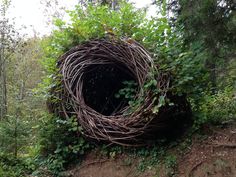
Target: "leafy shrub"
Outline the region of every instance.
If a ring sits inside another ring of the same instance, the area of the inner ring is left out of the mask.
[[[0,143],[1,141],[0,151],[5,153],[17,156],[17,154],[22,152],[25,146],[28,145],[27,143],[28,134],[32,133],[31,132],[30,126],[28,121],[23,120],[19,121],[19,118],[15,116],[9,116],[8,114],[7,119],[0,121]]]
[[[40,142],[41,148],[41,153],[44,159],[39,162],[46,166],[51,171],[55,174],[57,174],[65,168],[68,163],[76,162],[80,160],[82,155],[84,155],[85,151],[92,147],[80,136],[77,134],[82,130],[73,116],[69,119],[65,120],[52,116],[48,115],[47,119],[41,127],[41,138]]]
[[[22,159],[16,158],[12,155],[8,154],[0,153],[0,176],[5,177],[23,177],[27,175],[25,174],[30,174],[34,169],[31,162],[30,162],[25,159],[21,158]]]
[[[168,157],[167,155],[165,159],[166,175],[169,177],[171,177],[175,175],[175,172],[177,164],[177,157],[174,155],[168,155]]]
[[[205,99],[200,106],[199,111],[196,115],[198,117],[195,122],[195,127],[199,127],[201,125],[206,123],[219,124],[232,120],[236,120],[236,99],[233,91],[232,88],[226,88],[225,90],[221,91],[220,91],[214,95],[209,95],[205,96]]]
[[[105,37],[107,33],[113,33],[119,37],[130,37],[136,40],[142,44],[154,54],[156,64],[160,65],[160,69],[170,72],[173,76],[172,85],[172,90],[179,94],[186,93],[195,109],[198,110],[204,95],[207,93],[211,86],[209,80],[209,72],[207,70],[205,65],[210,56],[204,47],[204,41],[198,40],[186,42],[185,34],[186,30],[183,25],[169,20],[166,15],[166,4],[164,3],[158,8],[163,16],[156,18],[147,18],[144,9],[137,10],[129,3],[122,2],[119,9],[116,11],[111,10],[108,6],[89,6],[85,9],[83,9],[78,5],[74,11],[69,11],[70,21],[68,22],[58,19],[55,20],[56,29],[43,46],[46,55],[44,57],[43,63],[48,72],[48,78],[47,83],[49,86],[53,86],[52,80],[55,73],[57,58],[66,51],[72,47],[90,39],[93,38]]]
[[[197,42],[185,47],[183,36],[183,30],[177,26],[173,27],[165,14],[164,12],[161,18],[154,18],[148,19],[146,16],[145,10],[141,9],[137,10],[134,6],[129,3],[121,2],[119,10],[115,11],[111,10],[108,6],[89,6],[85,9],[83,9],[78,5],[74,11],[69,11],[70,21],[66,22],[60,19],[55,19],[55,24],[56,28],[50,38],[44,41],[43,46],[45,55],[42,62],[48,72],[48,76],[45,78],[43,87],[49,89],[55,85],[56,63],[58,57],[71,48],[77,45],[94,38],[113,37],[107,34],[113,33],[116,36],[121,38],[125,37],[135,39],[152,52],[156,64],[159,65],[159,70],[163,70],[171,73],[173,77],[172,82],[172,91],[178,94],[186,93],[189,98],[196,102],[200,99],[204,92],[208,87],[207,80],[208,76],[204,68],[204,64],[207,56],[205,54],[199,55],[195,55],[202,52],[202,44]],[[166,9],[161,6],[163,13]]]

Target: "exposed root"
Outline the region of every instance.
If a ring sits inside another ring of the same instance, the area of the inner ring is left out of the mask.
[[[188,174],[188,177],[192,177],[193,173],[201,164],[205,162],[206,161],[200,161],[200,162],[193,166],[190,170]]]

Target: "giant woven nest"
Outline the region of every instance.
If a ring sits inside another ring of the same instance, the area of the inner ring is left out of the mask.
[[[170,93],[169,89],[170,85],[170,75],[161,72],[154,62],[149,52],[136,41],[129,39],[124,40],[118,39],[104,39],[106,38],[88,41],[73,48],[60,57],[58,62],[59,74],[59,83],[52,91],[52,96],[57,98],[58,102],[50,101],[50,109],[56,114],[66,119],[73,116],[77,118],[79,124],[82,128],[82,135],[97,142],[104,141],[117,144],[135,146],[144,145],[157,137],[161,134],[174,131],[180,125],[189,117],[190,109],[185,97],[176,96]],[[132,105],[126,98],[116,98],[114,95],[124,88],[124,82],[131,81],[136,83],[135,94],[132,100],[137,102],[136,106]],[[162,106],[163,99],[167,100],[171,105],[166,104]],[[153,82],[150,87],[151,80]]]

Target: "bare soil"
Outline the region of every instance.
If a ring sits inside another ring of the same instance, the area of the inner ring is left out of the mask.
[[[183,152],[179,152],[179,150],[173,149],[172,150],[177,156],[177,166],[173,173],[169,173],[164,164],[160,164],[153,166],[148,167],[144,172],[140,172],[137,167],[142,160],[142,157],[136,157],[125,154],[117,155],[112,158],[105,158],[100,154],[94,151],[88,154],[83,161],[82,164],[68,171],[68,176],[75,177],[172,177],[236,177],[236,125],[232,123],[231,125],[223,128],[215,128],[206,127],[205,130],[207,136],[199,136],[193,136],[192,140],[192,144]]]

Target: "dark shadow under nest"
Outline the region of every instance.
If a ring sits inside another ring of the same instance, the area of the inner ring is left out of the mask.
[[[154,139],[161,134],[166,134],[180,130],[183,125],[190,120],[191,110],[189,105],[184,96],[180,96],[172,95],[169,91],[170,83],[170,79],[169,75],[158,71],[158,67],[155,66],[150,54],[138,43],[132,40],[109,39],[98,39],[89,41],[73,48],[62,56],[58,62],[59,72],[59,87],[52,89],[52,95],[60,100],[59,102],[50,101],[50,106],[54,113],[65,118],[76,116],[79,123],[83,129],[82,134],[86,137],[98,141],[104,141],[127,146],[138,146],[145,145],[150,139]],[[124,82],[131,82],[135,83],[133,101],[139,104],[130,104],[129,100],[123,97],[118,97],[114,96],[121,90],[124,89]],[[158,111],[154,111],[161,101],[160,97],[170,101],[173,105],[166,104],[161,106]],[[157,80],[151,89],[144,89],[144,87],[150,80]],[[156,71],[155,76],[149,73]],[[153,89],[159,92],[153,91]]]

